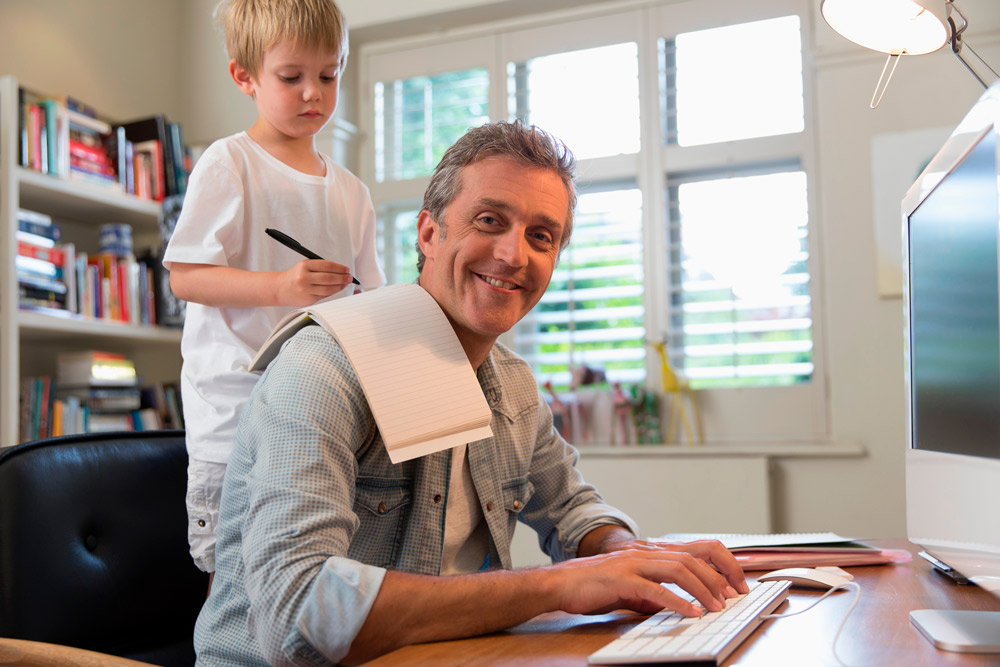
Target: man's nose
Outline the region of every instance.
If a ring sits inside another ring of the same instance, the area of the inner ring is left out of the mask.
[[[524,236],[522,231],[516,229],[516,227],[513,227],[506,232],[502,234],[497,238],[494,255],[499,260],[510,266],[521,267],[526,265],[528,253],[527,240]]]

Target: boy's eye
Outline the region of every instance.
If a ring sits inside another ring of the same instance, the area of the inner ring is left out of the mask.
[[[336,81],[337,79],[337,75],[332,75],[334,76],[322,76],[321,79],[324,83],[331,83]]]
[[[296,82],[299,78],[300,77],[296,75],[294,76],[279,76],[279,77],[283,82],[288,83],[292,83]]]

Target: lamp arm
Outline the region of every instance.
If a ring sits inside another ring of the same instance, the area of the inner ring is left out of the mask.
[[[948,18],[951,34],[950,43],[954,54],[966,68],[979,82],[985,88],[1000,79],[1000,75],[983,59],[975,51],[969,44],[964,41],[962,34],[968,26],[968,22],[966,18],[955,4],[953,0],[949,0],[950,12]],[[962,26],[958,28],[951,14],[956,14],[961,18]],[[965,50],[974,56],[972,63],[962,55]]]

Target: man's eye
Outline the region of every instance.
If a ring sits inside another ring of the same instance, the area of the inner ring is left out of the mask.
[[[549,245],[553,243],[553,238],[549,233],[545,232],[537,232],[532,234],[532,237],[538,241],[544,244]]]
[[[480,216],[477,220],[485,226],[495,226],[499,224],[499,221],[495,218],[488,215],[483,215],[485,216]]]

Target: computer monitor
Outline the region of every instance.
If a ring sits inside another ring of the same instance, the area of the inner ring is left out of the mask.
[[[907,418],[907,445],[905,456],[907,528],[909,540],[923,548],[929,560],[958,579],[977,584],[1000,597],[1000,269],[1000,203],[998,145],[1000,126],[1000,87],[994,85],[981,97],[908,191],[902,202]],[[921,610],[911,612],[911,622],[940,649],[968,652],[1000,652],[1000,612],[957,610]]]

